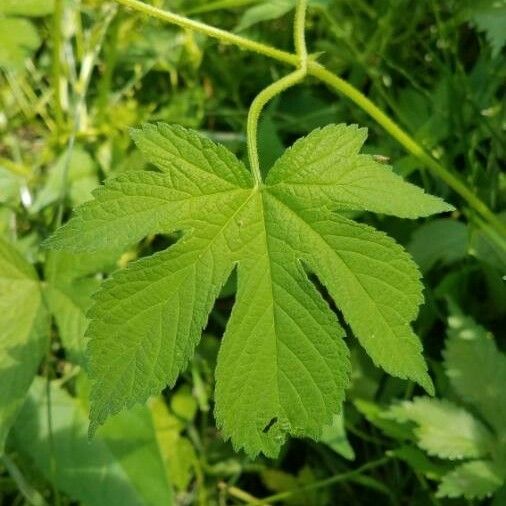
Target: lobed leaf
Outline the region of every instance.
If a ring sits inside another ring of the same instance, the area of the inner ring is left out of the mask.
[[[266,181],[274,191],[292,195],[296,198],[299,205],[305,208],[316,209],[326,206],[333,209],[371,211],[406,218],[417,218],[455,209],[439,198],[427,194],[418,187],[406,182],[392,171],[391,167],[378,162],[370,155],[358,154],[367,136],[367,129],[339,124],[317,129],[298,141],[281,156],[270,171]]]
[[[91,432],[110,415],[172,385],[191,357],[218,294],[233,270],[237,269],[238,293],[218,358],[216,377],[216,418],[226,437],[252,455],[262,452],[274,457],[288,434],[318,438],[339,411],[351,368],[338,319],[308,276],[315,273],[374,362],[392,374],[417,381],[431,393],[433,387],[422,354],[422,346],[410,327],[422,298],[418,269],[403,249],[384,234],[343,217],[336,210],[354,208],[414,217],[452,209],[442,201],[405,182],[387,168],[358,153],[365,138],[365,131],[341,125],[324,128],[299,141],[280,158],[263,185],[256,185],[242,163],[223,147],[179,126],[147,125],[132,133],[136,144],[158,170],[123,174],[95,192],[95,199],[78,208],[74,217],[47,242],[52,248],[92,251],[131,244],[148,234],[181,230],[183,238],[166,250],[140,260],[113,275],[98,292],[90,316],[88,349],[92,379]]]

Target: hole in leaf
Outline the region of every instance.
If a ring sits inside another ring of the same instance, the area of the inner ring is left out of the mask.
[[[264,433],[268,433],[271,428],[275,425],[279,418],[275,417],[273,418],[272,418],[264,428],[262,431]]]

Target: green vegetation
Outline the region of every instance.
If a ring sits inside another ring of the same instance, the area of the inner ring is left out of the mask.
[[[502,0],[458,1],[352,0],[150,0],[1,0],[0,17],[0,505],[337,505],[506,505],[506,277],[506,179],[502,167],[505,156],[506,1]]]

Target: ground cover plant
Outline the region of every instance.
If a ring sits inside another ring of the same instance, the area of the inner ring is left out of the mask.
[[[64,505],[363,504],[506,504],[505,279],[506,258],[504,104],[506,5],[503,1],[255,0],[178,1],[0,0],[0,504]]]

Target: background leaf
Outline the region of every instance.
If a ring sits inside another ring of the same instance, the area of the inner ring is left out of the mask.
[[[49,320],[42,301],[42,297],[36,272],[32,267],[11,244],[0,238],[0,312],[3,316],[0,328],[0,372],[2,379],[2,386],[0,390],[0,455],[3,451],[6,437],[24,401],[26,394],[35,375],[42,358],[47,351],[47,341],[49,333]]]
[[[461,464],[448,474],[444,476],[437,492],[437,497],[447,497],[454,498],[462,496],[468,499],[482,499],[491,495],[504,484],[504,480],[490,462],[478,460]]]
[[[450,460],[479,457],[490,453],[492,446],[492,436],[483,424],[463,409],[445,400],[441,400],[419,397],[411,402],[407,401],[392,407],[385,416],[392,418],[399,422],[411,421],[416,423],[415,433],[420,447],[431,455]]]
[[[499,436],[506,437],[506,392],[504,388],[506,381],[506,355],[499,351],[494,341],[493,336],[469,317],[464,316],[455,305],[451,304],[452,313],[448,320],[449,327],[446,348],[444,352],[446,373],[453,387],[462,400],[476,408],[487,422],[492,425]]]
[[[167,480],[167,472],[159,451],[149,411],[145,408],[139,408],[110,421],[101,434],[89,442],[87,435],[87,410],[85,401],[73,398],[55,382],[51,383],[49,401],[46,394],[46,387],[44,378],[37,378],[30,391],[29,397],[15,426],[14,437],[16,446],[38,469],[50,481],[72,498],[87,506],[100,506],[106,503],[112,506],[172,505],[171,485]],[[47,402],[51,405],[52,423],[50,437],[47,419]]]
[[[0,17],[0,67],[14,70],[21,69],[26,58],[30,56],[34,50],[38,48],[41,42],[36,29],[29,21],[22,19]]]
[[[54,8],[54,0],[2,0],[0,7],[0,14],[19,16],[44,16],[50,14]]]

